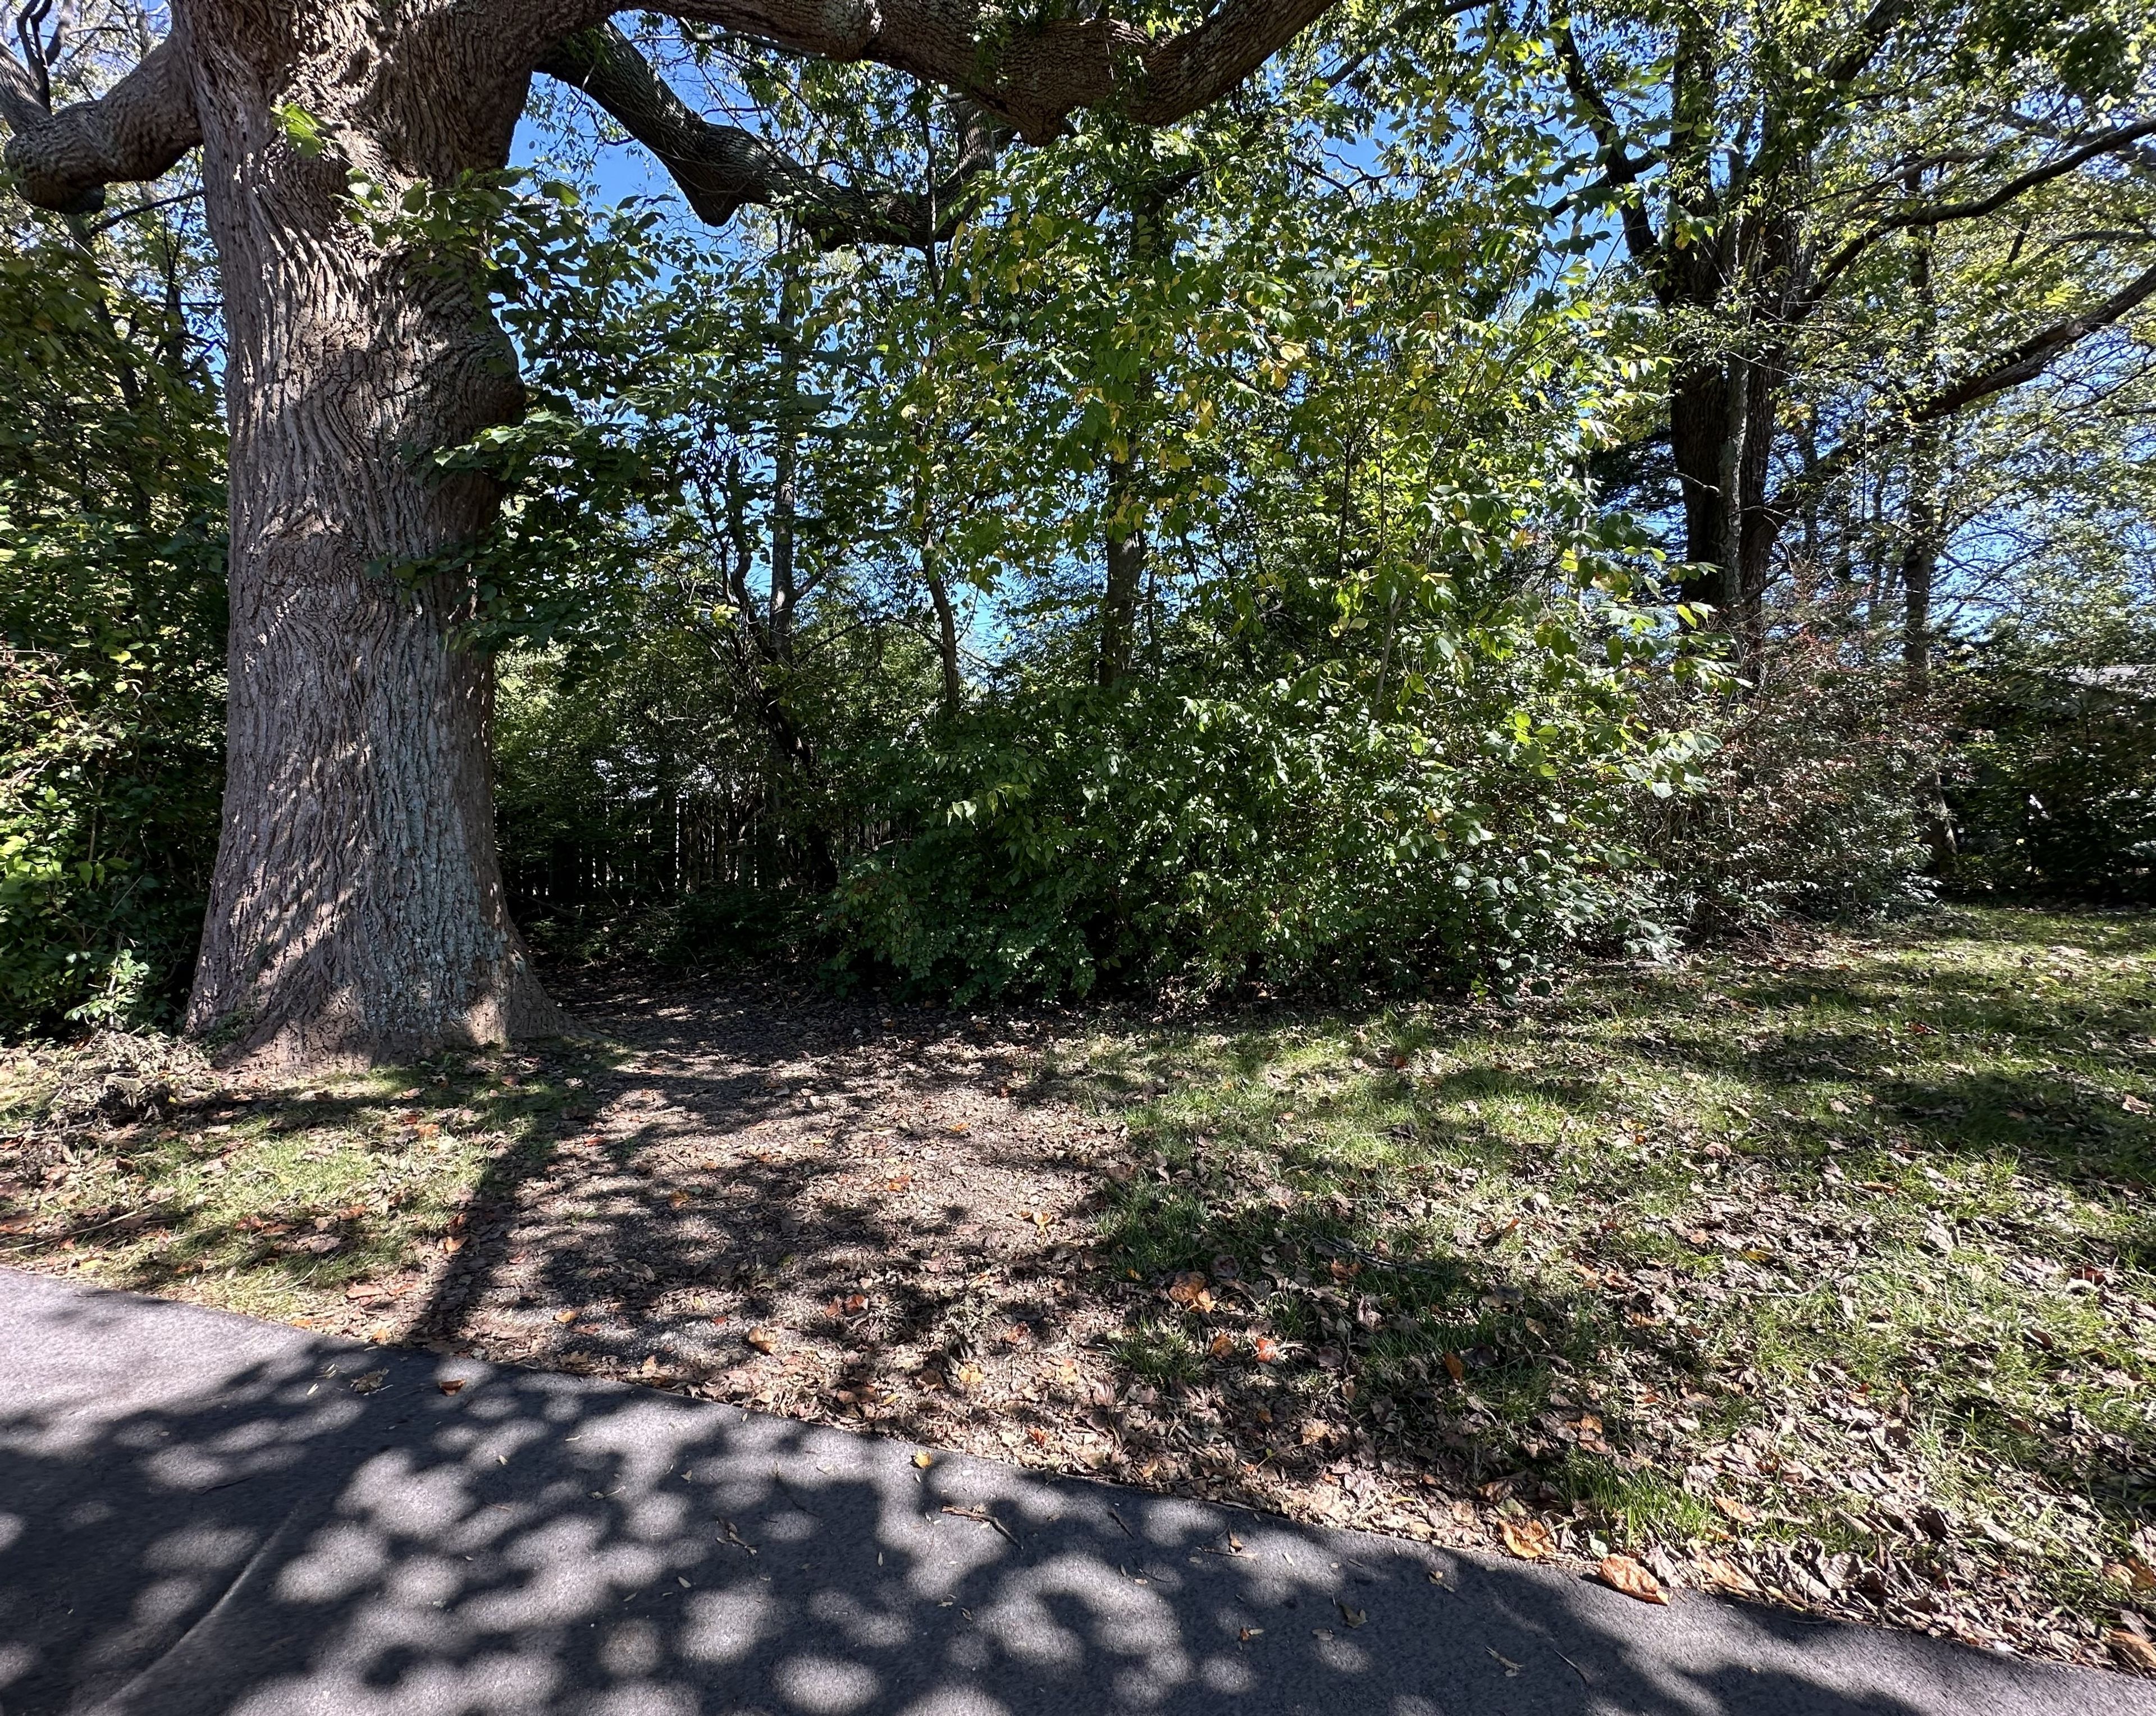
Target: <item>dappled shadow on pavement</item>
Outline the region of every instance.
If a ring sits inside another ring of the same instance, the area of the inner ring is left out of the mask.
[[[908,1446],[619,1386],[341,1343],[192,1309],[0,1273],[0,1712],[197,1713],[819,1713],[1040,1716],[1064,1712],[1582,1713],[2152,1711],[2156,1702],[2135,1682],[1993,1658],[1935,1641],[1835,1627],[1696,1599],[1654,1611],[1568,1576],[1079,1482],[1057,1483],[953,1456],[922,1465]]]

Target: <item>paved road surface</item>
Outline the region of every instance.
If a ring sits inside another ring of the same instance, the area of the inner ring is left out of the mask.
[[[0,1715],[264,1716],[1697,1716],[1804,1712],[1806,1716],[2156,1716],[2156,1688],[2123,1677],[2024,1663],[1908,1635],[1825,1625],[1686,1594],[1660,1611],[1562,1573],[945,1457],[921,1470],[910,1446],[586,1380],[323,1340],[283,1326],[0,1271]]]

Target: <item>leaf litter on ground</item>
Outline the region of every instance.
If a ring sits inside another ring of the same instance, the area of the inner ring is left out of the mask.
[[[978,1017],[818,996],[778,983],[572,995],[605,1037],[556,1055],[506,1052],[294,1087],[222,1078],[185,1048],[131,1037],[0,1061],[0,1258],[358,1335],[631,1380],[1065,1471],[1593,1570],[1625,1562],[1647,1580],[2081,1662],[2147,1667],[2156,1342],[2148,1205],[2156,1056],[2148,914],[1949,914],[1867,940],[1818,935],[1586,977],[1547,1001],[1163,1021],[1097,1014]]]

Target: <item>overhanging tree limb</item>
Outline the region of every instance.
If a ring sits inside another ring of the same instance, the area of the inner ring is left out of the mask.
[[[1156,125],[1179,121],[1236,88],[1271,54],[1328,9],[1332,0],[1224,0],[1193,28],[1160,38],[1128,22],[1106,15],[1019,25],[975,0],[686,0],[648,8],[684,19],[705,21],[792,49],[840,60],[872,59],[968,95],[1032,143],[1060,136],[1071,113],[1116,105],[1137,123]],[[588,6],[556,38],[598,23],[623,8],[604,3]]]
[[[889,187],[872,189],[839,183],[779,151],[752,131],[708,121],[686,106],[621,31],[609,24],[561,44],[540,63],[539,71],[585,92],[666,167],[701,219],[722,225],[744,204],[762,205],[784,211],[822,244],[880,243],[921,248],[952,230],[966,210],[965,189],[994,161],[1012,133],[967,103],[961,156],[931,197]]]
[[[2063,155],[2026,171],[1985,196],[1933,204],[1912,203],[1885,216],[1843,244],[1820,266],[1804,295],[1792,307],[1790,320],[1800,320],[1823,300],[1827,289],[1875,244],[1893,233],[1984,218],[2034,189],[2071,173],[2094,159],[2130,153],[2143,139],[2156,136],[2156,119],[2119,126],[2087,139]]]
[[[180,42],[169,36],[102,98],[49,112],[29,73],[13,54],[0,49],[0,116],[13,134],[5,156],[33,203],[68,213],[92,213],[101,205],[101,188],[109,182],[156,179],[201,141],[188,70]]]
[[[1900,426],[1909,428],[1938,422],[1989,397],[2036,378],[2056,358],[2096,332],[2115,324],[2156,295],[2156,265],[2153,265],[2108,298],[2079,314],[2048,325],[1913,404],[1898,417]],[[1839,444],[1775,495],[1768,505],[1777,520],[1789,519],[1807,498],[1837,479],[1858,456],[1885,438],[1885,432],[1856,434]]]

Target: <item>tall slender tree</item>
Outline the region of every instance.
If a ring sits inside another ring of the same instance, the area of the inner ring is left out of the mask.
[[[1805,499],[1890,441],[1922,448],[1947,418],[2036,376],[2063,353],[2156,298],[2156,254],[2146,240],[2086,226],[2056,236],[2085,255],[2082,300],[2064,313],[2041,305],[1972,330],[1929,389],[1908,394],[1891,425],[1876,418],[1834,444],[1814,447],[1794,479],[1777,485],[1807,376],[1876,341],[1881,312],[1898,316],[1912,278],[1896,246],[2015,220],[2071,181],[2130,181],[2128,162],[2155,134],[2142,45],[2152,24],[2144,0],[2118,7],[2074,0],[2041,8],[1957,0],[1894,0],[1750,8],[1717,0],[1619,0],[1551,14],[1551,55],[1597,157],[1587,197],[1614,211],[1626,254],[1665,324],[1670,381],[1656,438],[1667,444],[1680,489],[1687,599],[1712,605],[1742,645],[1756,636],[1779,538]]]

